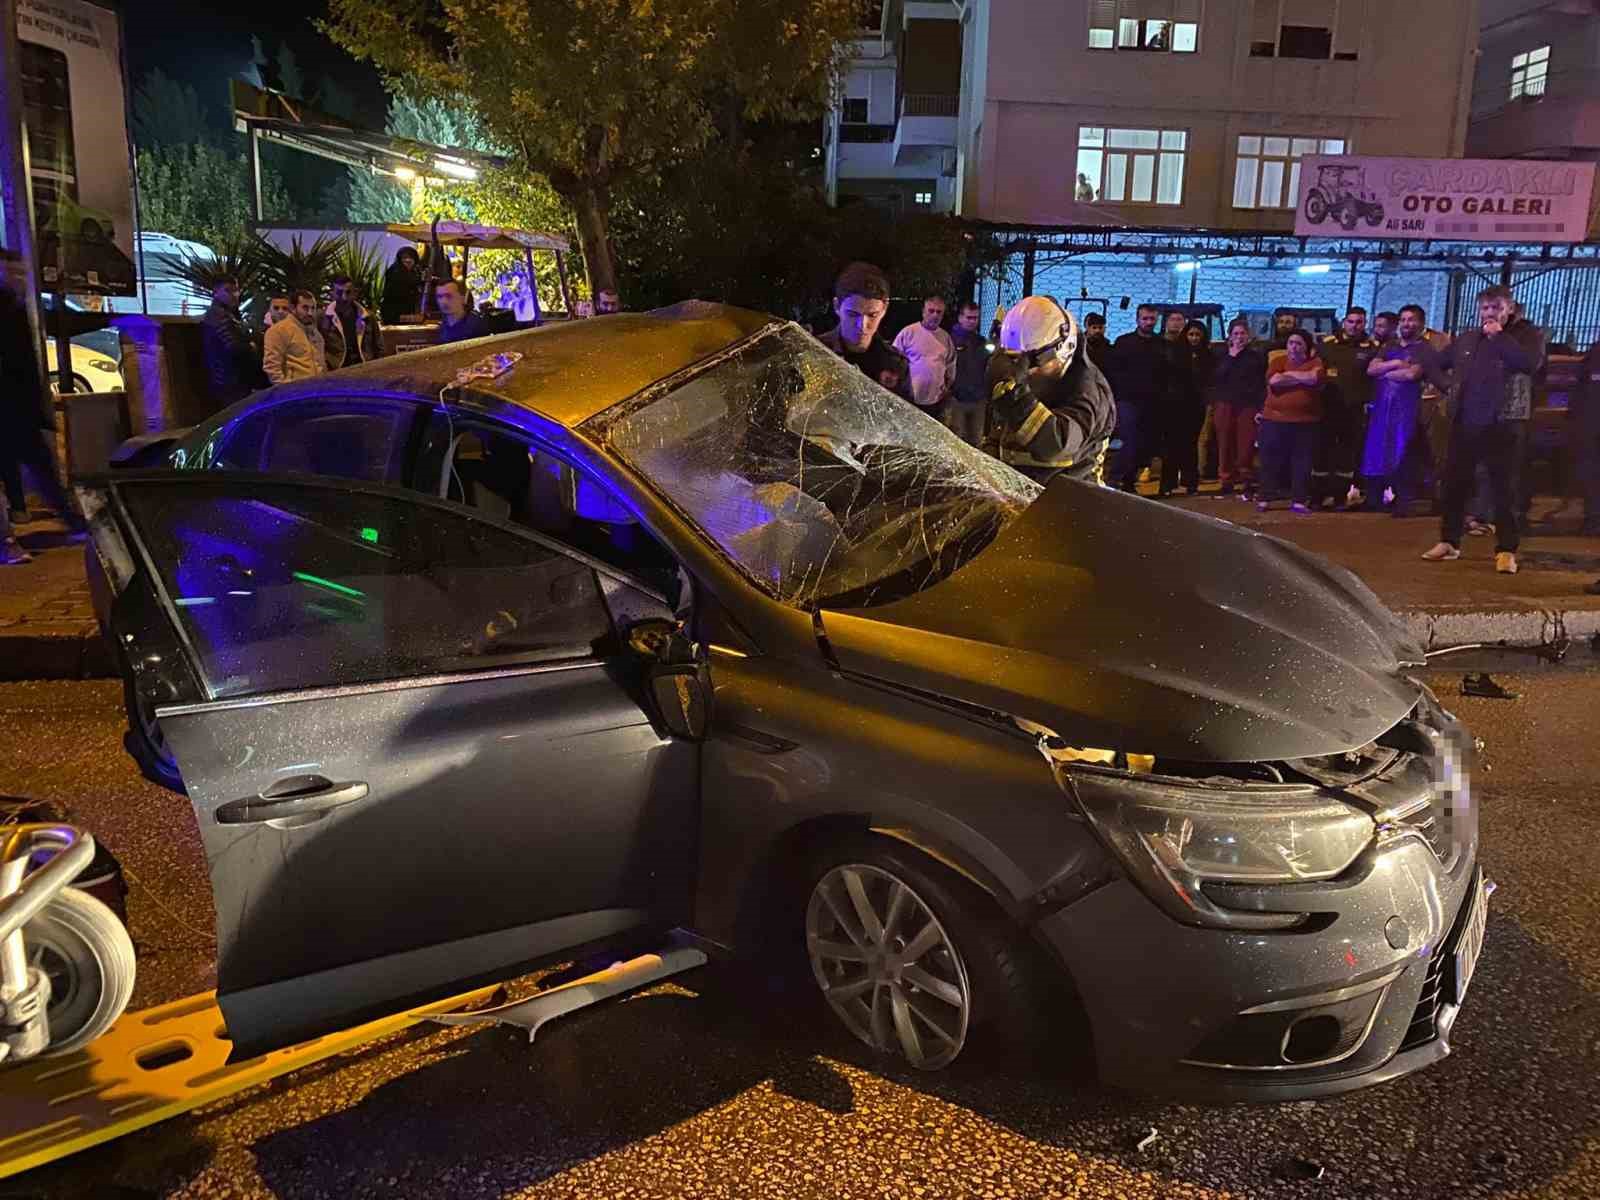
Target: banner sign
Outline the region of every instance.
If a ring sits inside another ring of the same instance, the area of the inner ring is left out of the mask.
[[[1296,235],[1523,242],[1580,242],[1586,237],[1596,168],[1593,163],[1522,160],[1430,159],[1330,155],[1314,155],[1301,160]]]
[[[44,292],[135,296],[132,180],[119,21],[115,12],[84,0],[18,0],[17,17],[24,120],[26,124],[40,286]]]

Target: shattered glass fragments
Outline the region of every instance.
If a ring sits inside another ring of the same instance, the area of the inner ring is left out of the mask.
[[[597,417],[594,430],[761,588],[793,607],[868,607],[915,593],[956,571],[993,540],[1041,492],[1038,485],[957,438],[939,423],[865,377],[793,324],[745,344],[665,396]]]

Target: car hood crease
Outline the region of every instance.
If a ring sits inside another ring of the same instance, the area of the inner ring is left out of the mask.
[[[1009,713],[1049,727],[1072,744],[1195,761],[1256,761],[1334,753],[1365,744],[1399,721],[1417,701],[1418,688],[1401,673],[1401,663],[1420,658],[1395,618],[1356,576],[1270,536],[1108,489],[1058,479],[984,551],[955,574],[920,593],[882,606],[822,613],[823,630],[841,669]]]

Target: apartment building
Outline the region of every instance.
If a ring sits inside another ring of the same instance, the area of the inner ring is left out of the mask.
[[[863,38],[831,130],[839,135],[829,162],[829,179],[839,199],[889,189],[910,197],[911,205],[995,222],[1042,225],[1104,224],[1276,231],[1292,227],[1301,157],[1315,153],[1452,156],[1465,150],[1478,32],[1478,0],[1036,0],[975,0],[932,5],[890,1],[874,38]],[[953,88],[959,99],[936,130],[922,127],[923,88]],[[869,158],[898,174],[919,163],[916,179],[870,175]],[[938,71],[922,72],[924,45],[939,46]],[[848,114],[879,125],[875,134],[857,134]],[[845,136],[879,137],[872,155]],[[960,56],[952,72],[948,55],[954,43]]]
[[[830,203],[865,201],[899,212],[952,212],[957,202],[956,135],[962,61],[962,25],[955,0],[923,2],[892,0],[870,7],[869,24],[855,40],[838,101],[827,122],[825,171]]]
[[[1474,157],[1562,159],[1600,162],[1600,0],[1481,0],[1480,52],[1472,98],[1467,154]],[[1600,227],[1599,210],[1591,220],[1591,232]]]

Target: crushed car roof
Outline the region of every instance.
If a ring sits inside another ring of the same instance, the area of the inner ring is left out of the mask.
[[[516,350],[524,357],[498,378],[474,380],[467,390],[477,399],[504,401],[533,411],[555,422],[574,427],[616,403],[776,322],[774,317],[729,306],[693,301],[649,312],[557,322],[537,328],[397,354],[274,389],[275,400],[303,392],[327,395],[337,386],[345,395],[437,395],[446,388],[455,388],[457,372],[493,354]]]

